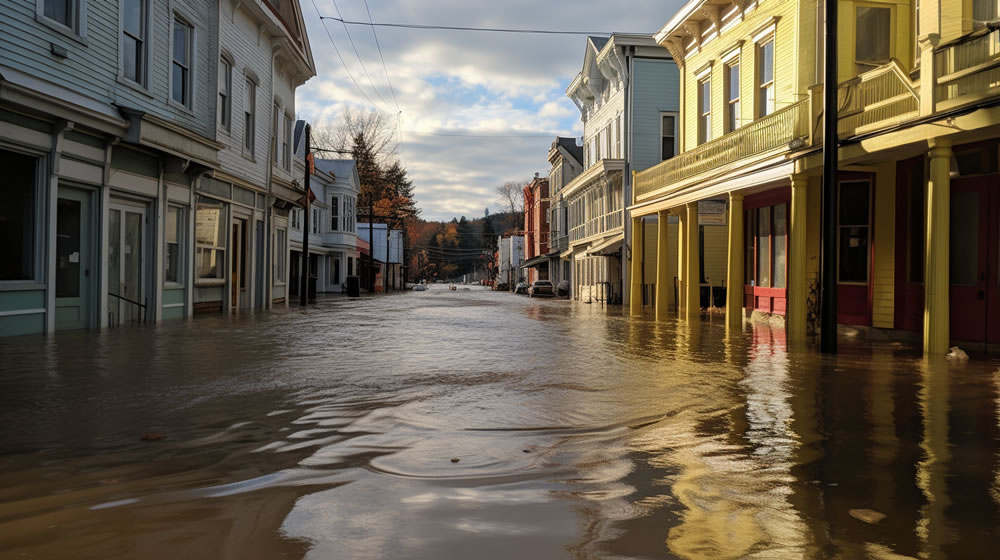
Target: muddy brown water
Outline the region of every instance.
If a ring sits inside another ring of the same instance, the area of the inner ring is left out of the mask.
[[[927,362],[900,343],[845,340],[836,359],[786,345],[783,332],[760,328],[729,336],[718,322],[704,321],[695,329],[676,321],[629,320],[620,309],[476,291],[436,289],[373,300],[326,299],[304,312],[296,308],[233,318],[217,317],[150,328],[0,339],[0,558],[316,558],[995,558],[1000,539],[1000,361],[974,352],[969,363]]]

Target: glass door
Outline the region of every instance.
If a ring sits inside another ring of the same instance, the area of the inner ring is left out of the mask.
[[[987,325],[989,317],[987,310],[988,296],[995,296],[988,280],[990,255],[990,184],[981,178],[955,180],[951,187],[949,251],[950,305],[950,333],[953,340],[972,342],[985,342],[987,338]]]
[[[112,204],[109,209],[108,244],[108,324],[112,327],[127,324],[142,324],[147,320],[148,300],[145,288],[144,255],[146,212],[144,207],[121,204]]]
[[[56,330],[84,329],[93,326],[92,307],[93,303],[92,276],[91,272],[93,263],[92,242],[94,235],[92,228],[91,201],[93,196],[90,192],[72,188],[60,187],[57,203],[55,290],[56,290],[55,326]]]

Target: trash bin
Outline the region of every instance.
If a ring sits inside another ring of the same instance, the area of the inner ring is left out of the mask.
[[[360,277],[356,276],[348,276],[346,279],[346,283],[347,295],[350,297],[360,297]]]

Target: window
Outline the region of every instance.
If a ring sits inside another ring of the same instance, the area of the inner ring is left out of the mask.
[[[622,116],[619,114],[616,119],[615,133],[615,148],[616,158],[621,159],[623,158],[622,148],[621,144],[622,138],[622,128],[621,124],[622,120]]]
[[[243,110],[244,114],[244,154],[248,156],[252,159],[254,155],[255,142],[256,84],[252,79],[248,77],[245,82],[244,99],[244,106]]]
[[[838,208],[839,244],[839,282],[852,283],[868,283],[869,258],[870,186],[869,181],[845,181],[840,183]]]
[[[292,117],[285,113],[284,118],[283,137],[281,151],[282,149],[282,167],[287,170],[291,171],[291,159],[290,140],[292,136]]]
[[[321,217],[319,209],[312,209],[312,216],[311,231],[314,235],[319,233],[319,224]]]
[[[752,209],[747,212],[746,231],[746,271],[745,278],[748,285],[764,288],[787,289],[787,235],[788,203],[779,204]]]
[[[888,62],[891,56],[891,48],[890,44],[894,36],[891,25],[891,7],[856,7],[855,52],[856,72],[861,73],[874,67]]]
[[[231,130],[231,103],[232,63],[225,58],[221,58],[219,65],[219,82],[218,86],[219,96],[218,106],[219,116],[219,124],[223,129],[227,131]]]
[[[82,36],[84,27],[85,17],[86,3],[79,0],[38,0],[37,8],[37,13],[50,21],[58,24],[67,28],[73,33]]]
[[[141,85],[145,85],[146,18],[147,10],[147,0],[123,0],[122,5],[122,73],[125,78]]]
[[[758,118],[766,116],[774,112],[775,108],[774,63],[774,38],[771,37],[758,45],[757,49],[758,75]]]
[[[725,84],[726,102],[727,106],[726,111],[726,123],[725,132],[731,132],[737,129],[740,125],[740,94],[739,63],[735,62],[725,66]]]
[[[0,281],[19,281],[33,280],[35,276],[36,238],[36,199],[38,188],[36,169],[38,160],[32,157],[6,151],[0,151],[0,166],[4,173],[4,184],[0,191],[0,237],[3,241],[0,245]]]
[[[273,275],[275,283],[284,283],[286,280],[286,261],[288,252],[287,247],[287,230],[279,228],[276,232],[276,237],[274,247],[275,254],[273,259],[274,265],[274,270]]]
[[[612,127],[612,123],[609,122],[606,128],[605,133],[605,149],[606,157],[610,159],[614,157],[614,153],[612,150],[613,143],[612,138],[613,129]]]
[[[676,116],[672,114],[661,114],[661,161],[669,159],[675,155],[676,137]]]
[[[271,148],[273,163],[276,167],[280,162],[280,147],[281,141],[280,137],[281,129],[279,126],[279,120],[281,113],[279,105],[275,104],[273,107],[272,116],[272,139]]]
[[[332,197],[330,205],[331,209],[331,231],[339,231],[339,201],[338,197]],[[346,199],[345,201],[345,207],[346,205]]]
[[[164,264],[165,276],[164,281],[172,283],[180,283],[182,278],[181,269],[182,264],[181,251],[181,240],[183,237],[183,226],[182,209],[174,206],[168,206],[167,209],[165,231],[165,243],[166,241]]]
[[[711,140],[711,79],[706,79],[699,82],[698,87],[698,144],[702,144]]]
[[[173,101],[190,108],[191,104],[191,61],[193,28],[179,18],[174,19],[171,83],[171,97]]]
[[[198,197],[195,226],[196,246],[197,278],[204,280],[223,280],[225,276],[225,255],[228,218],[227,207],[224,203],[205,197]]]

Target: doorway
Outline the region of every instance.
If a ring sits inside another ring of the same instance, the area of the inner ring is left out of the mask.
[[[109,206],[108,241],[108,325],[112,327],[127,324],[143,324],[148,318],[148,295],[145,288],[146,280],[145,276],[146,210],[143,206],[114,203]]]
[[[94,237],[91,192],[73,188],[60,187],[57,201],[55,293],[55,330],[85,329],[93,326],[93,307],[94,295],[92,279]]]
[[[233,254],[231,264],[231,293],[230,304],[232,309],[244,309],[248,307],[248,268],[247,264],[248,246],[247,219],[237,218],[232,221],[232,238]]]
[[[997,175],[954,180],[951,186],[950,217],[950,322],[951,338],[967,342],[1000,343],[1000,189],[996,189]]]

